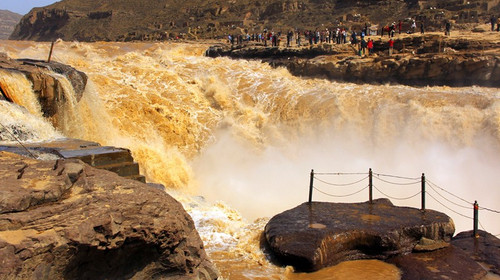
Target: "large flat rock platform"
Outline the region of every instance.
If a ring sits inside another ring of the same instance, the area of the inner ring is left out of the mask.
[[[386,259],[391,256],[401,254],[410,253],[422,239],[429,240],[434,244],[445,244],[451,240],[455,230],[454,224],[451,218],[444,214],[436,211],[394,206],[388,199],[379,199],[369,203],[335,203],[319,202],[305,203],[273,217],[265,227],[265,237],[271,249],[278,258],[285,263],[303,271],[314,271],[349,260],[366,259]]]

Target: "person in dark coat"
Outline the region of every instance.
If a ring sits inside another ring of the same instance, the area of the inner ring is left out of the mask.
[[[445,34],[446,36],[450,36],[451,28],[451,22],[449,21],[447,21],[445,25]]]

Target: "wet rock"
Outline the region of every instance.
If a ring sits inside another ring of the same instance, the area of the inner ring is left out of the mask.
[[[85,89],[88,78],[86,74],[77,70],[70,66],[55,62],[48,62],[24,59],[15,60],[0,56],[0,69],[8,71],[21,73],[26,76],[28,80],[32,83],[33,89],[39,100],[44,116],[50,118],[53,123],[57,125],[59,110],[73,98],[78,102],[81,98]],[[59,74],[65,76],[71,84],[73,88],[73,92],[66,92],[60,80],[55,74]],[[12,102],[16,102],[15,98],[11,96],[8,92],[3,92],[3,95]]]
[[[175,279],[217,279],[218,272],[207,258],[203,245],[192,220],[179,203],[166,193],[136,181],[123,178],[111,172],[93,168],[76,160],[39,161],[0,151],[0,261],[0,279],[154,279],[171,277]]]
[[[434,240],[423,237],[422,237],[418,244],[414,247],[413,251],[417,252],[432,251],[433,251],[444,248],[449,247],[450,243],[446,242],[442,240]]]
[[[391,256],[411,252],[423,237],[429,239],[439,241],[449,241],[454,233],[454,225],[452,220],[444,214],[431,210],[422,211],[418,209],[405,207],[395,207],[388,199],[377,199],[373,204],[367,203],[329,203],[321,202],[305,203],[297,207],[274,216],[265,227],[265,237],[271,249],[278,259],[303,271],[313,271],[348,260],[367,259],[385,259]]]
[[[459,248],[463,250],[472,258],[476,261],[485,264],[491,272],[500,275],[500,239],[485,231],[480,230],[478,231],[479,237],[477,238],[473,238],[473,232],[471,231],[462,232],[456,235],[451,242],[454,246]]]
[[[482,267],[461,250],[453,246],[451,246],[443,249],[424,253],[414,253],[406,255],[402,255],[391,258],[388,262],[397,266],[402,272],[402,279],[409,280],[418,280],[422,279],[431,280],[453,279],[474,280],[482,279],[487,273]]]
[[[44,68],[48,70],[65,76],[70,82],[74,90],[76,99],[78,101],[80,100],[86,87],[87,82],[88,78],[86,74],[68,65],[63,64],[55,61],[47,62],[38,60],[24,59],[19,59],[19,61],[26,65],[36,66],[38,68]],[[32,81],[35,82],[35,80]]]

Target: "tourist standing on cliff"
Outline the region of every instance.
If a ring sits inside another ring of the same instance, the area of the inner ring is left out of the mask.
[[[389,46],[389,56],[392,56],[394,44],[394,42],[391,37],[388,42]]]
[[[300,31],[297,30],[296,33],[296,43],[298,47],[301,47],[301,40]]]
[[[293,38],[293,31],[290,30],[287,34],[287,47],[290,47],[291,46],[291,42]]]
[[[368,55],[371,55],[373,52],[373,40],[371,39],[369,39],[367,43],[368,53]]]
[[[357,35],[355,30],[353,30],[351,36],[351,44],[357,44]]]
[[[365,53],[367,46],[367,42],[365,40],[364,35],[361,39],[361,46],[362,54],[365,55]],[[361,56],[361,53],[360,54]]]
[[[494,31],[495,29],[495,24],[497,23],[497,19],[495,15],[492,15],[490,19],[491,27],[491,31]],[[498,26],[497,24],[497,28],[498,30]]]
[[[500,16],[498,17],[497,18],[497,27],[496,31],[499,32],[500,32]]]
[[[424,25],[422,21],[420,24],[420,28],[421,34],[424,34]]]
[[[446,36],[450,36],[451,27],[451,23],[450,21],[446,21],[445,28],[445,34]]]

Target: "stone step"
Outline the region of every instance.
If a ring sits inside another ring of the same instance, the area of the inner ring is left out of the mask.
[[[143,182],[146,181],[144,176],[140,175],[139,170],[139,165],[134,160],[131,154],[130,150],[126,149],[109,146],[100,146],[99,143],[77,139],[66,138],[49,142],[31,143],[24,145],[32,152],[53,154],[58,157],[67,158],[74,158],[79,159],[88,164],[94,167],[111,171],[121,176]],[[16,145],[0,145],[0,151],[7,151],[17,153],[26,156],[30,156],[25,149]]]
[[[65,158],[77,158],[92,166],[96,167],[120,163],[131,163],[134,161],[129,150],[127,149],[105,146],[101,146],[97,147],[69,150],[60,150],[59,153]]]
[[[132,163],[121,163],[106,165],[96,166],[96,168],[103,169],[113,172],[123,177],[136,176],[140,175],[139,172],[139,164],[134,162],[130,162]]]

